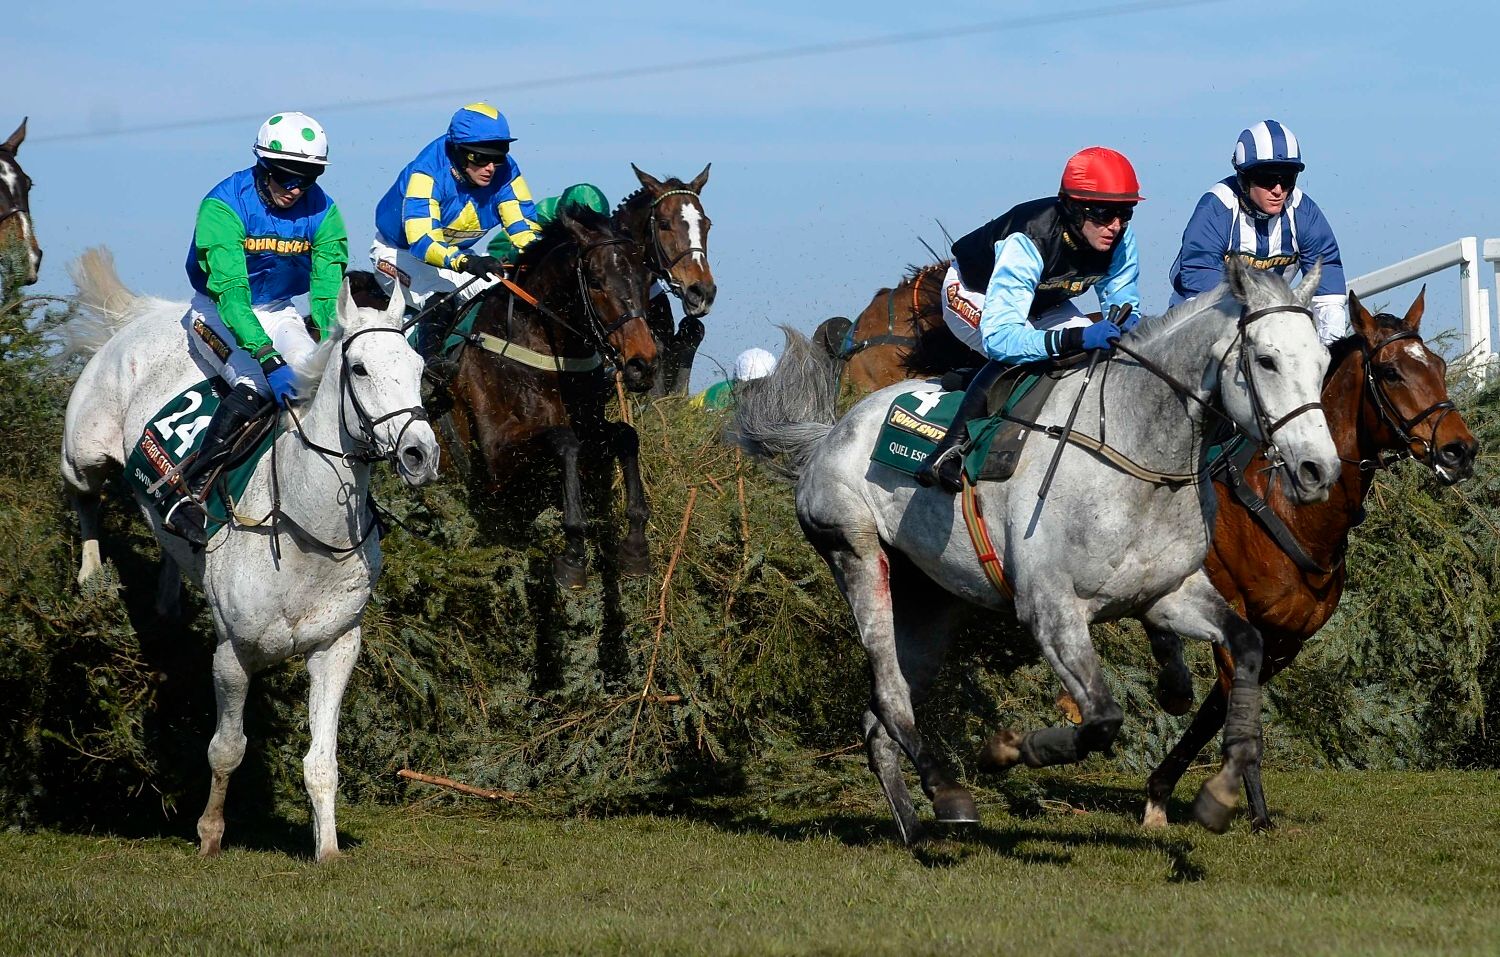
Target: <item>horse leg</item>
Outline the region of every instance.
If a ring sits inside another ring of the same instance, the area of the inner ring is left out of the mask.
[[[666,394],[686,393],[697,351],[706,333],[706,328],[699,318],[684,316],[668,347],[668,351],[664,364]]]
[[[869,709],[892,740],[897,743],[916,767],[925,793],[933,800],[935,816],[942,823],[968,823],[978,816],[971,794],[957,783],[950,771],[925,747],[917,730],[910,686],[903,671],[893,615],[889,557],[874,538],[868,554],[860,554],[847,544],[822,551],[852,609],[871,666],[872,694]],[[903,784],[894,789],[901,776],[891,769],[878,739],[867,732],[866,738],[873,767],[897,818],[903,841],[910,843],[916,837],[911,820],[900,820],[902,805],[911,803]]]
[[[229,777],[242,761],[246,745],[246,738],[243,732],[243,716],[251,675],[229,638],[222,636],[214,653],[212,666],[217,710],[216,728],[208,749],[208,759],[211,771],[210,794],[204,811],[197,824],[201,856],[216,856],[221,849],[224,826],[224,807]]]
[[[306,665],[309,676],[309,725],[311,744],[303,762],[305,786],[311,801],[316,859],[320,862],[339,857],[334,807],[339,783],[336,753],[338,720],[343,696],[356,662],[361,643],[361,629],[357,626],[341,636],[326,643],[307,655]]]
[[[1030,623],[1041,650],[1068,693],[1078,705],[1082,720],[1079,724],[1037,729],[1022,733],[1006,728],[991,737],[981,755],[981,762],[993,770],[1004,770],[1020,762],[1034,768],[1080,761],[1095,751],[1109,752],[1123,722],[1123,711],[1110,695],[1083,615],[1073,604],[1046,605],[1038,602]]]
[[[587,584],[585,537],[587,522],[583,499],[579,468],[580,442],[570,427],[557,427],[544,432],[543,441],[560,462],[563,485],[563,528],[565,539],[563,551],[553,559],[554,576],[559,586],[568,590],[582,589]]]
[[[1148,828],[1163,828],[1169,823],[1166,812],[1167,804],[1181,778],[1202,750],[1222,728],[1227,708],[1227,696],[1222,685],[1216,681],[1202,703],[1191,724],[1161,763],[1150,775],[1147,782],[1147,799],[1142,824]]]
[[[69,496],[78,518],[82,543],[82,555],[77,581],[81,586],[102,568],[100,553],[99,537],[101,497],[96,493],[81,494],[75,493]]]
[[[639,460],[639,439],[637,431],[630,425],[622,423],[610,423],[609,446],[610,453],[619,465],[625,488],[628,534],[618,547],[618,563],[621,573],[627,576],[637,576],[649,574],[651,567],[649,548],[646,536],[646,525],[651,515],[640,473]]]
[[[1246,767],[1243,776],[1243,781],[1248,804],[1252,830],[1258,832],[1272,830],[1275,826],[1267,805],[1261,780],[1259,763]],[[1260,677],[1260,683],[1263,687],[1292,660],[1301,647],[1301,641],[1297,639],[1289,654],[1279,654],[1264,661]],[[1225,660],[1228,656],[1220,655],[1219,660],[1220,668],[1232,671],[1232,662]],[[1284,635],[1281,648],[1285,649]]]
[[[1228,695],[1223,744],[1224,763],[1219,773],[1204,783],[1194,804],[1195,819],[1217,834],[1227,829],[1238,800],[1239,785],[1246,768],[1258,768],[1261,751],[1261,703],[1260,674],[1264,646],[1259,632],[1231,609],[1200,569],[1188,577],[1176,590],[1154,603],[1143,618],[1149,626],[1174,632],[1185,637],[1208,640],[1227,650],[1233,661],[1233,683]]]
[[[1146,628],[1152,653],[1159,667],[1154,693],[1155,700],[1163,710],[1176,717],[1188,712],[1195,699],[1191,674],[1185,662],[1181,638],[1174,633]]]

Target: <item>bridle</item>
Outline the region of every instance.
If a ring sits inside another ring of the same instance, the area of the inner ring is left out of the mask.
[[[549,250],[542,259],[543,263],[560,249],[575,246],[579,249],[574,266],[576,283],[587,325],[587,329],[581,330],[574,324],[508,279],[501,282],[513,295],[517,295],[552,322],[573,333],[588,342],[615,368],[623,367],[623,357],[610,341],[610,337],[633,320],[645,321],[644,311],[626,311],[622,317],[611,324],[607,324],[595,305],[587,284],[588,257],[601,248],[612,246],[636,246],[635,242],[629,238],[615,237],[588,244],[566,243]]]
[[[657,208],[662,201],[673,195],[691,196],[697,201],[701,213],[702,207],[700,194],[694,190],[683,187],[665,191],[653,199],[647,209],[651,223],[652,258],[646,263],[648,269],[680,300],[684,293],[682,283],[672,277],[671,271],[681,260],[694,253],[702,254],[707,259],[707,248],[692,243],[676,256],[669,259],[661,241],[663,220],[658,217]]]
[[[365,409],[351,383],[353,377],[349,357],[349,346],[360,336],[377,333],[392,333],[405,336],[400,327],[377,327],[358,331],[346,337],[341,344],[341,372],[339,414],[341,431],[355,439],[357,448],[347,451],[325,447],[311,440],[292,406],[285,407],[295,426],[295,433],[303,445],[325,457],[338,460],[348,467],[357,462],[367,464],[389,461],[394,465],[406,431],[416,422],[429,420],[428,412],[420,404],[396,410],[374,417]],[[274,441],[271,447],[272,508],[267,518],[271,522],[273,554],[279,559],[278,526],[280,520],[285,519],[297,529],[298,535],[331,554],[348,554],[360,548],[382,524],[371,496],[366,496],[373,520],[368,522],[364,534],[350,546],[336,546],[314,537],[281,508],[276,448]],[[403,414],[410,416],[386,451],[382,453],[374,430],[378,425]],[[347,412],[348,406],[353,406],[358,426],[358,432],[348,429]]]
[[[1360,460],[1358,464],[1362,469],[1375,469],[1388,467],[1406,457],[1416,457],[1430,467],[1435,467],[1435,443],[1443,418],[1456,411],[1455,403],[1450,400],[1435,402],[1414,416],[1407,418],[1397,410],[1374,371],[1374,360],[1387,345],[1404,340],[1421,340],[1420,334],[1414,330],[1404,330],[1393,333],[1372,346],[1362,336],[1360,346],[1363,354],[1364,372],[1367,388],[1381,422],[1395,433],[1405,446],[1400,453],[1388,453],[1383,450],[1375,460]],[[1438,416],[1431,424],[1430,439],[1419,439],[1411,433],[1414,429],[1434,414]],[[1421,456],[1416,456],[1410,451],[1413,445],[1421,448]]]
[[[1313,321],[1313,313],[1309,308],[1295,304],[1284,304],[1251,311],[1242,311],[1237,323],[1237,332],[1224,354],[1240,345],[1236,366],[1247,384],[1254,416],[1270,468],[1284,468],[1294,485],[1299,483],[1294,470],[1290,469],[1274,440],[1274,434],[1294,419],[1305,413],[1324,410],[1321,401],[1305,403],[1273,421],[1267,411],[1256,382],[1247,350],[1242,345],[1248,327],[1265,316],[1285,312],[1301,313]],[[1224,412],[1202,398],[1155,363],[1120,341],[1115,347],[1132,358],[1168,385],[1173,391],[1194,401],[1220,419],[1236,432],[1243,433],[1243,429]]]

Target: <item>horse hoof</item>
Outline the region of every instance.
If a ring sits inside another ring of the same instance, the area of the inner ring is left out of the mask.
[[[971,794],[964,788],[954,786],[936,789],[933,799],[933,803],[935,818],[938,823],[948,825],[964,825],[977,824],[979,820],[978,808]]]
[[[335,862],[342,858],[342,852],[336,848],[319,853],[316,858],[316,862],[320,864]]]
[[[587,568],[582,565],[573,563],[564,556],[556,556],[553,563],[555,580],[560,588],[572,591],[581,590],[586,586],[588,578]]]
[[[997,732],[989,738],[979,756],[979,764],[982,769],[993,772],[1005,771],[1021,761],[1022,757],[1020,747],[1023,736],[1020,732],[1008,729]]]
[[[215,858],[219,856],[221,852],[221,846],[219,842],[205,842],[200,845],[198,855],[203,858]]]
[[[617,562],[620,573],[627,577],[642,577],[650,574],[652,569],[652,563],[649,550],[636,550],[622,547],[617,554]]]
[[[1193,690],[1190,677],[1184,673],[1175,677],[1165,673],[1159,676],[1154,692],[1154,697],[1158,705],[1169,715],[1180,716],[1189,712],[1194,704]]]
[[[1266,817],[1264,818],[1252,818],[1251,825],[1252,832],[1257,834],[1268,833],[1275,831],[1277,827],[1273,819]]]
[[[1229,827],[1235,811],[1235,802],[1226,803],[1213,794],[1210,781],[1205,783],[1199,792],[1193,806],[1193,814],[1198,823],[1211,832],[1217,834],[1225,833]]]
[[[1167,828],[1169,822],[1164,807],[1149,800],[1142,819],[1142,827],[1149,830],[1159,830]]]

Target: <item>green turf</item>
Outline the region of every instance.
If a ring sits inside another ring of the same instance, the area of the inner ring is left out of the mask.
[[[1132,954],[1495,953],[1500,944],[1500,780],[1494,772],[1380,773],[1305,772],[1267,775],[1279,831],[1255,837],[1241,823],[1221,837],[1185,825],[1149,835],[1134,825],[1135,781],[1120,776],[1030,776],[1016,797],[986,803],[983,828],[914,853],[895,845],[870,782],[813,807],[700,806],[679,815],[557,820],[474,809],[458,811],[356,807],[341,810],[343,860],[322,867],[306,860],[311,835],[301,823],[229,831],[222,858],[199,861],[189,840],[13,832],[0,837],[0,946],[10,952],[187,952],[226,951],[588,953],[1001,953]]]

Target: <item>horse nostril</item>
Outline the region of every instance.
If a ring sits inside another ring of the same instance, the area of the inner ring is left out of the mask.
[[[401,453],[402,460],[408,470],[415,471],[421,468],[425,462],[425,455],[420,448],[414,447],[409,447]]]
[[[1315,463],[1310,461],[1306,461],[1301,465],[1299,470],[1305,485],[1312,487],[1318,487],[1322,482],[1323,470]]]
[[[1459,468],[1469,463],[1473,455],[1473,450],[1469,444],[1461,441],[1453,441],[1440,447],[1437,453],[1438,462],[1447,468]]]

